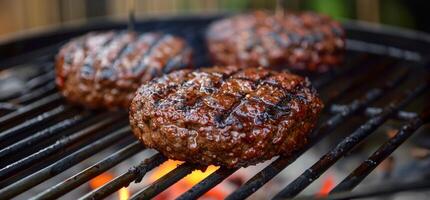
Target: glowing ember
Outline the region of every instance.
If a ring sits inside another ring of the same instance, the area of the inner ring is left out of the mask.
[[[124,187],[120,189],[118,193],[118,196],[119,200],[127,200],[129,198],[130,194],[127,188]]]
[[[208,166],[204,173],[200,170],[196,170],[194,171],[190,174],[184,178],[189,184],[194,185],[196,184],[211,174],[219,168],[219,167],[211,165],[212,166]]]
[[[335,183],[334,176],[330,175],[328,175],[326,179],[323,182],[321,188],[318,193],[319,196],[324,196],[328,195],[330,191],[334,188]]]
[[[177,197],[188,190],[193,186],[208,176],[220,167],[214,166],[210,166],[203,172],[200,170],[196,170],[191,173],[156,197],[155,199],[173,199]],[[168,160],[157,168],[150,176],[149,180],[154,181],[160,178],[174,169],[183,162],[179,161],[172,160]],[[201,199],[213,199],[213,200],[226,198],[227,192],[223,190],[221,186],[216,186],[205,194]]]
[[[110,173],[106,172],[105,172],[96,177],[91,180],[90,180],[89,184],[92,189],[96,189],[104,185],[110,181],[114,178],[114,175]],[[128,189],[124,187],[118,191],[118,199],[121,200],[126,200],[130,197],[130,193]]]
[[[90,187],[93,189],[95,189],[107,183],[111,180],[113,179],[113,175],[111,173],[105,172],[94,178],[89,182]]]
[[[168,160],[162,164],[151,174],[150,179],[152,181],[154,181],[160,178],[168,173],[174,169],[183,162],[181,161],[172,160]]]

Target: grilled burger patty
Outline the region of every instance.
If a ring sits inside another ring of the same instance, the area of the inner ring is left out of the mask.
[[[232,167],[246,166],[258,163],[279,155],[288,156],[307,143],[307,136],[316,123],[323,104],[307,79],[287,72],[277,72],[261,68],[241,68],[233,66],[225,67],[203,68],[197,71],[185,70],[179,70],[155,79],[140,87],[130,106],[130,121],[134,134],[148,147],[154,148],[170,158],[205,165],[211,164]]]
[[[185,41],[177,37],[171,35],[158,33],[151,33],[139,34],[132,32],[93,32],[72,40],[62,47],[56,58],[56,82],[63,95],[71,102],[81,104],[91,108],[107,107],[109,108],[122,107],[127,108],[133,97],[136,90],[142,83],[162,74],[173,70],[191,66],[191,49],[187,45]]]
[[[286,66],[292,69],[323,72],[339,64],[342,60],[345,47],[345,34],[339,23],[326,16],[308,12],[297,14],[287,14],[281,17],[265,12],[260,11],[249,14],[239,15],[218,21],[211,25],[207,33],[207,41],[210,54],[216,64],[229,65],[238,65],[243,67],[254,66],[262,66],[267,67],[271,66],[282,67]]]

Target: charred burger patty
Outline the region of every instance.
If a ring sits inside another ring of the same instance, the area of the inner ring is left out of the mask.
[[[286,14],[281,16],[277,16],[270,13],[260,11],[249,14],[239,15],[217,21],[210,26],[207,35],[207,42],[211,56],[217,64],[228,65],[237,65],[243,67],[253,67],[258,66],[282,68],[286,68],[315,72],[324,72],[341,63],[345,47],[345,36],[344,31],[339,23],[326,16],[309,12],[294,14]]]
[[[130,121],[134,134],[148,147],[154,148],[170,158],[203,165],[220,165],[228,167],[235,167],[252,165],[269,159],[278,155],[288,156],[307,143],[307,136],[315,125],[323,105],[321,101],[307,79],[287,72],[277,72],[261,68],[251,68],[243,69],[233,66],[225,67],[203,68],[197,71],[185,70],[179,70],[155,79],[140,87],[130,106]]]
[[[92,108],[112,108],[121,107],[128,108],[129,104],[133,97],[136,90],[142,83],[162,74],[177,69],[188,67],[191,65],[191,50],[187,45],[185,41],[177,37],[171,35],[158,33],[151,33],[139,34],[132,32],[93,32],[72,40],[63,46],[57,56],[56,61],[56,82],[63,95],[71,102],[83,105]]]

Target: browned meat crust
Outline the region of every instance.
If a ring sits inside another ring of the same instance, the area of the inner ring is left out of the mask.
[[[287,156],[307,143],[307,137],[317,120],[323,105],[321,101],[307,79],[287,72],[276,72],[261,68],[254,68],[240,69],[234,66],[224,67],[204,68],[197,71],[183,70],[177,71],[151,81],[141,87],[138,91],[130,106],[130,121],[134,134],[147,146],[156,149],[171,159],[181,160],[204,165],[214,164],[229,167],[247,166],[267,160],[278,155],[283,155]]]
[[[218,21],[211,25],[207,33],[207,40],[209,51],[216,64],[227,65],[236,65],[244,67],[254,66],[273,67],[281,68],[288,67],[292,69],[323,72],[341,63],[345,47],[345,34],[340,24],[326,16],[308,12],[296,14],[287,14],[282,17],[276,16],[266,12],[259,11],[249,14],[239,15]]]
[[[71,102],[83,105],[92,108],[98,108],[102,107],[113,108],[119,107],[128,108],[136,90],[142,83],[162,74],[173,70],[191,66],[191,50],[187,45],[184,40],[167,34],[155,33],[147,33],[139,35],[132,32],[111,32],[93,32],[72,40],[62,47],[56,58],[56,82],[63,95]]]

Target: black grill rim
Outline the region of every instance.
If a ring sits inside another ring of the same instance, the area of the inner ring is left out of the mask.
[[[401,84],[409,75],[410,68],[406,68],[386,81],[383,85],[369,90],[360,99],[356,99],[347,105],[333,104],[327,109],[332,116],[313,132],[315,140],[305,148],[290,158],[278,158],[226,198],[229,199],[243,199],[249,196],[293,162],[305,151],[351,116],[362,113],[368,117],[368,121],[340,143],[318,162],[285,188],[275,197],[280,199],[294,197],[354,146],[387,120],[393,118],[406,123],[395,136],[387,141],[338,185],[331,191],[348,196],[353,194],[347,192],[357,185],[383,160],[388,156],[420,127],[429,121],[429,108],[424,109],[421,113],[403,111],[402,108],[428,89],[428,82],[411,89],[404,90],[406,96],[397,101],[390,100],[386,107],[369,107],[370,104]],[[369,39],[368,43],[379,45],[374,47],[377,54],[395,56],[402,55],[397,59],[418,61],[420,66],[426,68],[430,57],[430,35],[415,31],[352,21],[344,21],[350,41],[359,41],[363,38]],[[20,108],[16,111],[5,115],[0,115],[0,142],[31,128],[34,124],[40,124],[70,109],[68,105],[62,105],[62,98],[56,93],[33,102],[31,100],[54,89],[52,82],[53,76],[52,71],[34,78],[30,85],[39,88],[14,99],[15,102],[31,103]],[[46,32],[36,35],[29,35],[22,38],[9,40],[0,44],[0,54],[6,59],[0,59],[0,69],[57,49],[64,40],[92,30],[121,29],[126,27],[126,23],[102,20],[101,22]],[[106,148],[131,132],[127,125],[111,130],[109,135],[90,143],[84,144],[71,154],[36,172],[21,178],[16,182],[0,189],[0,195],[5,198],[13,197],[69,168],[92,155],[92,153]],[[108,169],[134,154],[146,149],[136,141],[121,149],[111,156],[98,162],[88,169],[76,174],[73,178],[60,183],[39,194],[36,198],[56,198],[70,191],[79,185]],[[81,199],[101,199],[123,187],[128,186],[132,181],[139,182],[146,173],[168,159],[162,155],[157,153],[101,187],[85,195]],[[86,127],[23,159],[0,169],[0,178],[8,179],[13,172],[18,171],[35,161],[64,148],[71,143],[91,132],[103,127],[103,125]],[[195,165],[185,163],[147,187],[133,195],[132,199],[147,199],[155,196],[197,168]],[[178,199],[196,199],[239,169],[220,168],[182,195]],[[223,15],[212,16],[185,16],[169,18],[157,18],[138,22],[136,27],[163,28],[169,23],[182,24],[195,23],[202,27]],[[321,88],[330,83],[333,78],[352,73],[353,67],[348,67],[314,81],[315,87]],[[356,78],[328,100],[331,103],[367,78],[368,74]],[[8,155],[23,148],[23,145],[16,144],[10,148],[0,150],[0,157]],[[44,129],[30,139],[33,143],[54,133]],[[38,114],[41,120],[35,120],[34,111],[44,111]],[[16,120],[20,121],[17,126],[5,127]],[[37,50],[27,47],[44,47]],[[27,116],[31,120],[24,121],[22,118]]]
[[[84,34],[91,31],[97,31],[115,29],[127,29],[127,22],[123,20],[114,20],[110,18],[101,17],[90,21],[84,24],[75,25],[77,23],[64,24],[60,26],[49,27],[36,32],[27,31],[16,36],[6,37],[0,38],[0,68],[13,65],[22,62],[22,57],[34,57],[37,55],[45,55],[45,53],[56,49],[68,39]],[[373,42],[376,44],[399,44],[399,48],[416,51],[427,56],[430,52],[428,45],[430,45],[430,34],[410,29],[366,22],[353,20],[343,19],[342,24],[347,31],[348,36],[353,38],[370,34]],[[136,27],[145,27],[136,30],[145,30],[154,28],[162,27],[164,23],[177,23],[175,24],[197,23],[206,25],[214,21],[235,14],[233,13],[212,14],[208,13],[204,15],[193,15],[169,16],[163,17],[159,16],[142,19],[136,22]]]

